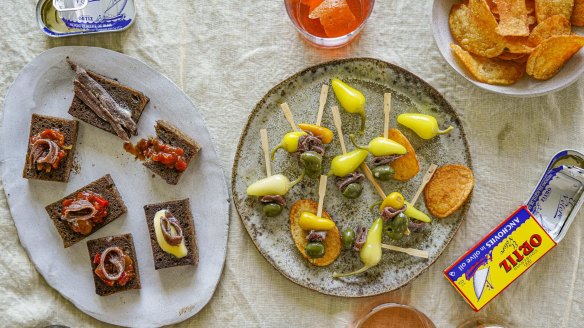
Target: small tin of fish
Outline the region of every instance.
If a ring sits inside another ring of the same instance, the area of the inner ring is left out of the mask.
[[[574,150],[565,150],[553,156],[532,194],[525,204],[507,218],[444,271],[445,276],[475,311],[480,310],[553,248],[562,240],[584,202],[584,155]]]
[[[75,35],[95,33],[113,32],[125,30],[133,24],[136,16],[135,6],[133,0],[40,0],[37,4],[36,12],[38,25],[46,34],[52,37],[61,37]]]

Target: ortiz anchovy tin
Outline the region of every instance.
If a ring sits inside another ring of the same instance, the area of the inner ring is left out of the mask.
[[[507,287],[562,240],[584,201],[584,155],[574,150],[564,150],[553,157],[528,201],[500,224],[443,272],[445,276],[475,311],[478,311]]]
[[[40,0],[37,4],[36,14],[39,27],[48,35],[52,37],[59,37],[83,34],[121,31],[126,29],[133,24],[136,16],[135,6],[133,0]]]

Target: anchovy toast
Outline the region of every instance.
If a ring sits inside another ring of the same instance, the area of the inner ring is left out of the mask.
[[[155,268],[157,270],[172,267],[187,265],[196,265],[198,262],[198,249],[196,241],[196,232],[190,207],[190,202],[188,198],[182,200],[170,201],[162,203],[146,205],[144,207],[146,222],[148,227],[153,255]],[[157,240],[153,220],[157,212],[164,209],[169,210],[177,220],[183,232],[183,237],[188,253],[185,257],[179,258],[165,252],[160,246]]]
[[[183,157],[188,167],[189,163],[197,154],[201,150],[201,146],[198,143],[171,124],[162,120],[156,121],[155,129],[157,136],[161,141],[174,147],[178,147],[182,148],[184,152]],[[163,164],[148,159],[143,165],[164,179],[168,184],[175,185],[177,184],[183,172],[180,172],[174,169],[168,168]]]
[[[87,241],[87,246],[91,265],[92,275],[94,279],[95,289],[96,294],[103,296],[111,295],[117,292],[141,288],[140,278],[138,264],[132,235],[131,233],[122,235],[105,237]],[[128,281],[126,285],[122,286],[117,285],[109,286],[102,281],[94,272],[98,265],[94,260],[96,254],[100,254],[109,247],[116,246],[121,248],[125,254],[129,256],[132,259],[135,275],[132,279]]]
[[[101,85],[114,100],[119,104],[126,107],[130,110],[132,120],[137,124],[144,110],[150,99],[141,92],[130,87],[123,85],[117,81],[104,76],[89,70],[87,70],[88,75]],[[100,117],[78,97],[74,96],[68,112],[71,115],[85,122],[110,133],[117,135],[111,124]]]
[[[64,246],[66,248],[71,246],[87,237],[127,212],[127,209],[110,175],[108,174],[79,189],[65,197],[45,207],[46,211],[53,222],[59,234],[63,240]],[[87,236],[76,232],[71,229],[68,223],[60,219],[63,207],[62,203],[65,198],[72,198],[81,191],[92,191],[99,194],[109,202],[107,216],[104,216],[103,223],[94,225],[93,229]]]
[[[32,114],[25,163],[23,171],[23,177],[29,179],[33,179],[63,182],[68,182],[69,176],[72,169],[78,131],[78,121],[36,114]],[[47,129],[52,129],[59,130],[64,136],[64,145],[73,147],[67,151],[67,156],[61,160],[58,168],[54,169],[49,172],[36,170],[34,166],[30,169],[30,154],[31,150],[30,139],[35,135]]]

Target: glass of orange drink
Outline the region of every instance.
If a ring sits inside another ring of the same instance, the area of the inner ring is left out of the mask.
[[[353,38],[359,34],[372,11],[375,0],[284,0],[287,12],[294,25],[302,36],[304,36],[311,43],[322,47],[333,48],[343,46],[350,42]]]

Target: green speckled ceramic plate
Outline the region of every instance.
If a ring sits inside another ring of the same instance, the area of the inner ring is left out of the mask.
[[[362,91],[366,98],[367,125],[365,134],[358,139],[363,145],[383,131],[383,93],[392,92],[390,127],[397,127],[406,135],[417,152],[421,168],[420,173],[408,182],[389,181],[380,183],[387,194],[398,190],[409,200],[420,184],[423,174],[431,163],[442,165],[449,163],[463,164],[472,168],[470,152],[464,131],[456,112],[434,88],[413,74],[397,66],[372,58],[356,58],[332,61],[308,68],[292,76],[271,89],[253,110],[241,137],[233,165],[232,188],[234,202],[241,219],[255,245],[261,253],[276,269],[293,282],[325,294],[347,297],[364,297],[392,291],[403,286],[426,270],[442,253],[459,227],[469,206],[469,202],[449,218],[435,221],[421,232],[412,234],[398,242],[384,241],[398,246],[415,248],[429,251],[430,259],[423,259],[385,250],[380,264],[361,275],[334,280],[331,273],[352,271],[362,266],[356,251],[343,251],[336,261],[327,267],[315,267],[304,259],[294,245],[289,228],[289,210],[295,201],[305,198],[318,200],[318,181],[307,178],[287,194],[287,207],[278,217],[268,218],[263,216],[262,207],[257,198],[246,196],[246,187],[265,176],[265,165],[261,148],[259,129],[267,128],[270,147],[275,147],[290,129],[279,106],[283,102],[288,102],[297,123],[313,123],[316,119],[321,86],[332,78],[339,78]],[[324,208],[329,212],[339,228],[369,226],[375,218],[368,208],[380,199],[371,184],[365,180],[363,194],[356,200],[345,199],[335,186],[332,177],[328,184]],[[431,140],[424,140],[396,122],[397,115],[406,112],[418,112],[435,115],[443,128],[452,124],[455,128],[450,134],[437,137]],[[272,174],[283,173],[292,180],[302,174],[297,155],[279,151],[272,163]],[[359,128],[359,116],[342,111],[341,115],[347,142],[349,133],[356,133]],[[322,124],[335,132],[330,107],[339,103],[330,89]],[[327,147],[323,163],[326,173],[333,157],[341,152],[337,136]],[[426,212],[422,196],[416,207]],[[353,145],[347,145],[350,151]]]

